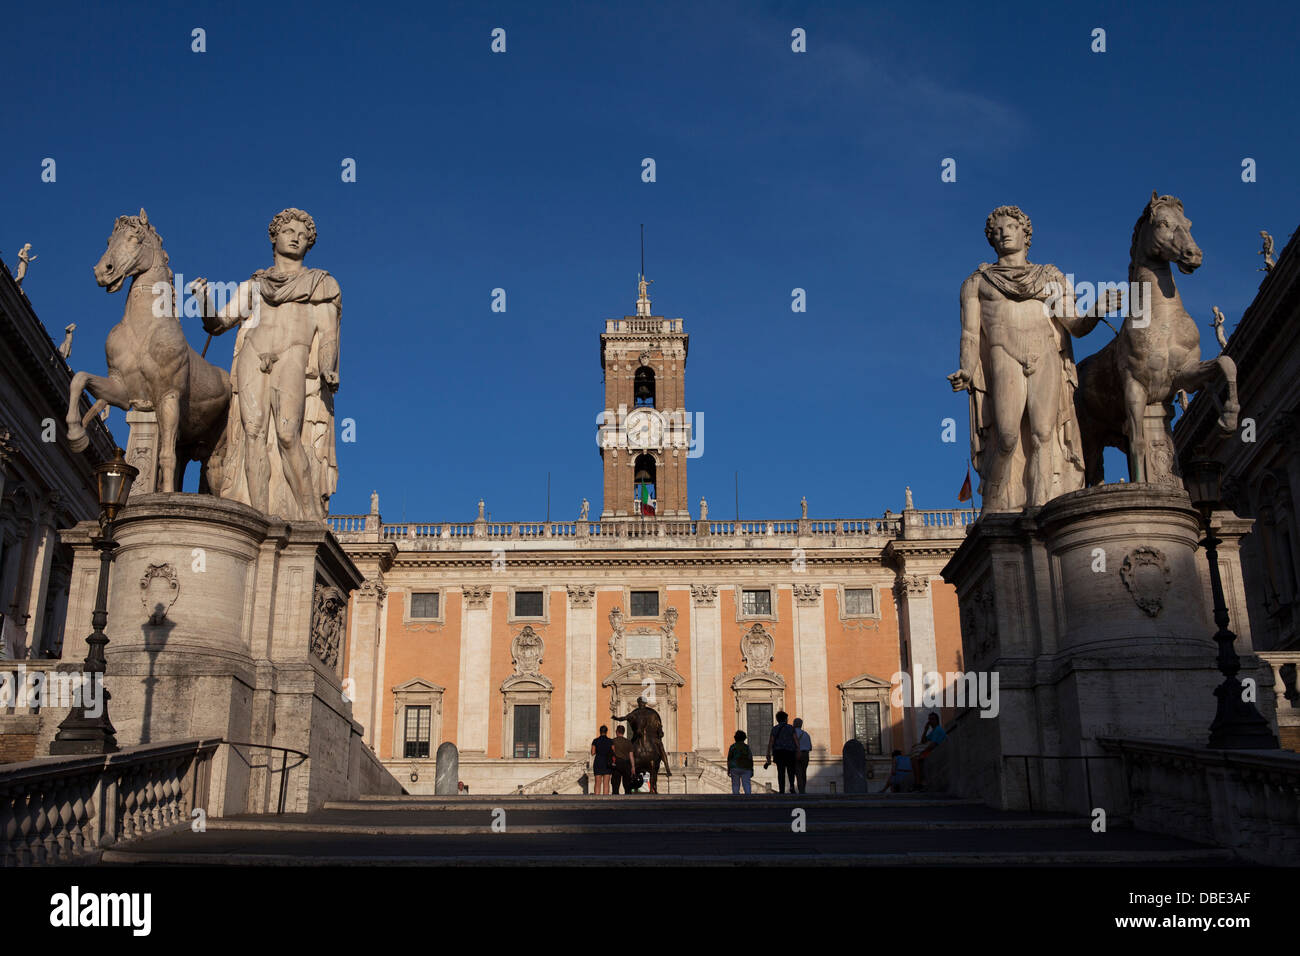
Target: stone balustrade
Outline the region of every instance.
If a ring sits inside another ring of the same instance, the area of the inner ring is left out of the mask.
[[[107,755],[46,758],[0,767],[0,866],[78,862],[111,845],[189,823],[194,807],[206,808],[210,765],[220,739],[203,739],[132,747]]]
[[[975,519],[975,513],[965,509],[911,510],[876,518],[745,520],[695,520],[687,518],[637,517],[597,520],[524,522],[499,522],[381,523],[376,515],[332,515],[326,520],[340,542],[392,542],[402,550],[488,550],[498,547],[571,546],[605,547],[644,547],[646,539],[655,539],[658,546],[673,548],[706,545],[711,548],[880,547],[892,538],[929,539],[962,539]]]
[[[606,319],[606,334],[619,333],[659,334],[675,332],[679,333],[683,331],[683,320],[679,318],[667,318],[656,316],[630,316],[617,319]]]
[[[1300,751],[1300,689],[1297,685],[1300,668],[1300,650],[1257,652],[1257,656],[1269,665],[1273,671],[1276,714],[1280,745],[1287,750]]]
[[[1300,858],[1300,755],[1285,751],[1224,751],[1175,744],[1167,741],[1099,738],[1097,742],[1106,752],[1120,756],[1118,778],[1127,789],[1134,827],[1217,844],[1259,863],[1294,866]]]

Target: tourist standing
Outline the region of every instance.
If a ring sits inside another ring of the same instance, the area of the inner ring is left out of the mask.
[[[794,773],[797,750],[794,728],[787,722],[788,716],[783,710],[776,714],[777,723],[773,728],[769,737],[765,770],[774,762],[777,764],[779,793],[784,794],[788,777],[791,791],[795,793],[795,777]]]
[[[625,793],[632,793],[632,781],[635,770],[635,758],[630,741],[625,736],[625,729],[621,725],[616,728],[616,735],[611,745],[613,755],[612,792],[618,794],[621,782]]]
[[[752,752],[746,742],[746,734],[738,729],[733,737],[735,741],[729,750],[727,757],[728,772],[731,777],[733,795],[739,794],[742,787],[746,795],[751,794],[751,780],[753,772],[753,761]]]
[[[612,758],[613,750],[613,741],[607,736],[608,726],[602,725],[599,729],[599,736],[592,741],[591,754],[593,758],[592,770],[595,781],[595,795],[610,793],[610,781],[613,770]]]
[[[795,776],[798,787],[798,792],[802,794],[806,793],[807,768],[809,763],[812,744],[810,736],[803,728],[802,718],[795,718],[793,724],[796,740],[796,753]]]
[[[928,717],[926,725],[922,733],[921,742],[914,754],[914,761],[917,789],[925,790],[924,771],[924,762],[929,753],[945,741],[947,735],[942,726],[937,712],[931,712]]]

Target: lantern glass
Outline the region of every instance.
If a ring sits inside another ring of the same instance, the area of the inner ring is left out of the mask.
[[[1220,501],[1223,466],[1219,461],[1211,459],[1202,459],[1193,462],[1184,470],[1184,482],[1194,507],[1202,511],[1210,511],[1219,505]]]
[[[96,470],[97,476],[99,501],[102,511],[110,521],[114,519],[120,509],[124,507],[129,496],[132,483],[139,471],[125,462],[123,449],[118,448],[113,459],[100,465]]]

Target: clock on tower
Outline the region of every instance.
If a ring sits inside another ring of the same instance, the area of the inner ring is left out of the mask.
[[[600,452],[603,463],[603,505],[600,520],[657,517],[689,520],[686,474],[690,432],[684,401],[684,376],[689,336],[683,332],[683,319],[651,315],[647,288],[650,281],[640,275],[638,283],[637,315],[607,320],[601,339],[601,359],[605,382],[605,403]]]

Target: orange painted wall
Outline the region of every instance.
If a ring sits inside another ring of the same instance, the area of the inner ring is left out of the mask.
[[[795,683],[795,659],[793,629],[793,596],[790,587],[776,587],[775,597],[777,620],[736,620],[738,589],[718,591],[722,642],[722,661],[724,692],[723,719],[724,739],[718,742],[724,754],[734,740],[735,730],[744,728],[737,725],[736,695],[730,684],[734,676],[745,673],[745,663],[740,649],[742,636],[748,632],[754,623],[761,623],[765,631],[773,636],[775,644],[774,659],[770,667],[786,680],[784,706],[791,719],[799,714]],[[762,756],[768,741],[747,740],[755,756]]]
[[[960,630],[960,614],[956,588],[939,578],[933,578],[930,583],[936,637],[937,669],[941,673],[965,671]]]
[[[504,712],[501,684],[514,673],[510,649],[514,635],[529,624],[545,643],[541,673],[552,681],[554,688],[551,696],[550,753],[543,757],[564,757],[564,676],[567,591],[558,587],[548,591],[549,623],[530,621],[509,622],[509,591],[494,592],[491,612],[490,713],[488,732],[487,757],[513,757],[513,742],[503,740]]]
[[[830,724],[832,739],[826,742],[831,753],[838,754],[848,737],[844,721],[839,684],[865,673],[888,682],[900,670],[898,616],[892,589],[877,585],[876,593],[880,603],[878,630],[849,628],[840,620],[839,589],[834,587],[823,588],[823,602],[827,640],[828,698],[830,705]],[[903,749],[901,736],[903,712],[890,701],[887,720],[891,728],[894,746]]]
[[[567,638],[566,634],[567,592],[566,588],[554,588],[549,591],[549,614],[551,623],[543,638],[545,646],[544,658],[541,667],[541,673],[550,679],[554,686],[551,696],[550,757],[563,758],[565,754],[565,734],[566,682],[564,670],[566,655]]]
[[[610,689],[602,684],[612,673],[611,661],[608,651],[608,641],[612,633],[609,621],[609,612],[616,606],[622,606],[622,596],[617,592],[597,591],[596,596],[596,655],[597,659],[596,676],[596,715],[598,724],[608,724],[610,738],[615,737],[615,727],[610,721]]]
[[[443,591],[445,625],[436,630],[408,630],[402,625],[405,596],[401,591],[390,591],[385,603],[386,625],[386,650],[383,671],[382,707],[376,731],[376,750],[382,756],[400,758],[400,742],[393,739],[393,715],[395,702],[392,688],[415,678],[422,678],[445,688],[442,699],[441,740],[431,741],[431,755],[442,741],[456,739],[460,681],[459,677],[462,598],[459,593]]]

